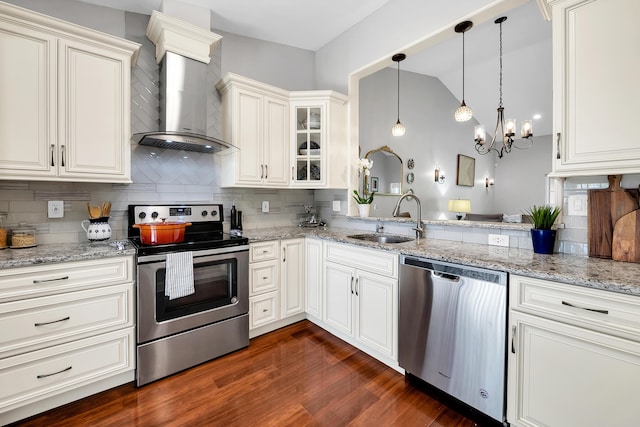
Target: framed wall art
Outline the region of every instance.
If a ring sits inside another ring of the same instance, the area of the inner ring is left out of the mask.
[[[475,158],[474,158],[460,154],[458,154],[457,169],[457,177],[456,184],[459,186],[466,186],[473,187],[475,179]]]

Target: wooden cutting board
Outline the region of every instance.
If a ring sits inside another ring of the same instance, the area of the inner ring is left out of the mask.
[[[588,190],[588,252],[590,257],[608,258],[612,258],[613,231],[615,225],[620,218],[638,208],[638,197],[639,193],[637,189],[625,189],[620,187],[621,175],[611,175],[607,177],[610,185],[608,189]]]
[[[640,210],[636,210],[621,217],[615,224],[613,233],[612,254],[612,258],[617,261],[636,262],[640,262]]]

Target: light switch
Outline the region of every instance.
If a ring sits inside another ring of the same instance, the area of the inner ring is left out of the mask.
[[[587,199],[587,194],[580,194],[578,195],[572,195],[568,196],[568,210],[567,215],[578,216],[588,216]]]
[[[335,212],[340,212],[341,210],[341,204],[339,200],[334,200],[332,204],[332,210]]]
[[[262,204],[262,213],[268,213],[269,211],[269,201],[263,201]]]

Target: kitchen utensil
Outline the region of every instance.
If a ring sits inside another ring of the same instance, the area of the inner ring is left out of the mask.
[[[639,193],[637,189],[624,189],[620,187],[621,175],[610,175],[608,178],[610,185],[608,189],[588,190],[588,253],[590,257],[608,258],[612,258],[612,246],[614,226],[619,219],[626,214],[633,211],[638,208],[638,197]]]
[[[101,218],[96,218],[94,219],[81,221],[81,226],[86,233],[88,240],[93,241],[101,241],[108,240],[111,236],[111,229],[109,224]]]
[[[87,201],[87,206],[89,214],[89,218],[92,219],[100,218],[101,216],[102,210],[100,206],[90,206],[88,202]]]
[[[186,227],[191,226],[191,222],[159,222],[157,223],[133,224],[133,228],[138,228],[140,231],[140,239],[142,244],[150,244],[148,245],[162,244],[179,243],[183,241]]]
[[[620,218],[616,223],[613,231],[612,254],[612,258],[617,261],[634,262],[640,262],[640,210],[636,209]]]

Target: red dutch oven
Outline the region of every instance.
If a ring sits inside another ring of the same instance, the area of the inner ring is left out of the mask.
[[[150,245],[161,244],[179,243],[183,241],[186,227],[191,225],[191,223],[177,222],[160,222],[156,223],[134,224],[133,227],[140,229],[140,235],[141,243]]]

